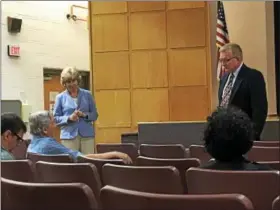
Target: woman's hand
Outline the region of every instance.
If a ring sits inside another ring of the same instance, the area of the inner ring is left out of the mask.
[[[81,117],[86,117],[86,114],[79,110],[76,110],[78,116]]]
[[[70,115],[69,119],[72,121],[77,121],[79,118],[77,111],[75,111]]]
[[[132,162],[131,158],[126,154],[121,152],[116,152],[118,151],[114,152],[116,157],[116,158],[121,159],[123,160],[125,164],[131,164]]]

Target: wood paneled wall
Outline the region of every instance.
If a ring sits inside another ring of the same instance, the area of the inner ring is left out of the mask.
[[[93,89],[99,113],[99,119],[96,123],[96,143],[103,142],[120,142],[120,133],[137,130],[137,122],[158,121],[195,121],[204,120],[211,110],[211,68],[209,56],[210,48],[208,7],[206,2],[137,2],[133,1],[127,2],[103,2],[89,2],[90,20],[90,27],[93,85]]]

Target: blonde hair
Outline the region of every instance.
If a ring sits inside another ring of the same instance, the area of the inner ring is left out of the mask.
[[[64,84],[69,80],[74,79],[78,81],[78,85],[80,83],[81,79],[80,73],[79,72],[76,68],[72,67],[68,67],[64,68],[61,74],[61,76],[60,81],[62,85],[66,85]]]
[[[226,44],[220,48],[219,52],[223,52],[230,51],[232,53],[233,57],[235,57],[239,58],[240,61],[244,60],[243,59],[243,54],[242,49],[238,44],[234,43],[229,43],[227,44]]]

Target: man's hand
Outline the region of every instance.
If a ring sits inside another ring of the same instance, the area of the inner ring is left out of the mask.
[[[118,151],[114,152],[114,156],[115,154],[116,158],[121,159],[123,160],[125,164],[131,164],[132,162],[131,158],[126,154],[121,152],[116,152]]]

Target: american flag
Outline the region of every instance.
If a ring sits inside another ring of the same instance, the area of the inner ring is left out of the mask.
[[[221,64],[219,61],[219,49],[224,45],[227,43],[229,43],[229,38],[227,26],[225,16],[224,7],[222,2],[218,0],[217,5],[217,22],[216,37],[217,55],[217,60],[218,58],[217,65],[217,76],[219,80],[223,75],[225,73],[223,69],[222,68]]]

